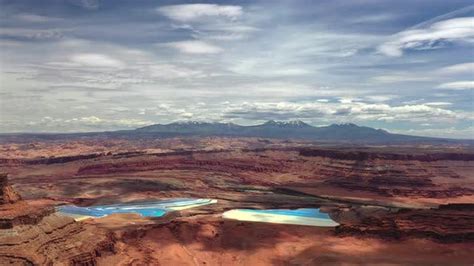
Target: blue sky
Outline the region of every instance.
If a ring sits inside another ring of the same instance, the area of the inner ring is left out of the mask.
[[[377,1],[373,0],[339,1],[211,1],[37,0],[0,0],[0,132],[52,132],[95,131],[133,128],[151,124],[190,120],[232,122],[243,124],[255,124],[268,120],[301,120],[316,126],[350,122],[407,134],[447,137],[470,138],[474,135],[474,8],[471,1]]]

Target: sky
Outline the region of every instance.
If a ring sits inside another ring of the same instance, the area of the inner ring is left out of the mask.
[[[406,134],[458,138],[474,138],[474,6],[470,0],[434,0],[406,1],[363,0],[211,1],[93,0],[0,0],[0,132],[85,132],[135,128],[157,123],[185,121],[231,122],[245,125],[258,124],[268,120],[301,120],[315,126],[337,123],[352,123]]]

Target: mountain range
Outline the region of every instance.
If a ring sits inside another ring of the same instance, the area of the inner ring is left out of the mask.
[[[66,133],[62,134],[50,133],[0,134],[0,141],[7,141],[13,139],[26,141],[36,139],[50,139],[50,140],[71,138],[76,137],[116,137],[132,139],[145,138],[158,138],[192,136],[200,137],[211,136],[238,137],[253,137],[287,139],[297,139],[326,142],[367,143],[377,143],[382,144],[399,143],[416,143],[439,144],[445,143],[454,144],[465,144],[474,145],[474,140],[461,140],[442,138],[438,138],[404,135],[391,133],[386,130],[357,125],[352,123],[338,124],[334,124],[327,126],[315,127],[298,120],[285,122],[271,120],[259,125],[244,126],[232,123],[206,122],[189,121],[187,122],[176,122],[168,124],[156,124],[131,130],[125,130],[101,132],[81,133]]]
[[[289,139],[304,139],[316,141],[379,142],[440,142],[451,141],[447,139],[413,136],[389,133],[385,130],[362,126],[351,123],[339,124],[334,124],[327,126],[315,127],[298,120],[294,121],[284,122],[271,120],[259,125],[245,126],[232,123],[220,123],[198,122],[194,121],[186,122],[178,122],[167,124],[156,124],[136,129],[134,132],[140,134],[153,134],[199,136],[227,136],[250,137],[274,138]]]

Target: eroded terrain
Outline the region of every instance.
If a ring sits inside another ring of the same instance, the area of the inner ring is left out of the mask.
[[[69,140],[2,141],[0,149],[1,171],[9,174],[9,181],[25,201],[51,207],[60,204],[73,204],[84,206],[182,197],[218,199],[216,204],[175,212],[160,218],[145,218],[135,214],[116,214],[103,218],[71,223],[91,232],[101,232],[112,239],[113,247],[103,254],[88,257],[91,263],[125,265],[168,265],[172,264],[189,265],[289,265],[390,263],[403,264],[460,264],[471,265],[474,260],[474,154],[468,146],[356,146],[246,138],[186,138],[143,140],[107,139],[84,138]],[[224,211],[239,208],[297,208],[316,207],[327,213],[340,225],[334,228],[243,222],[224,219],[220,216]],[[47,222],[47,218],[39,218],[37,223]]]

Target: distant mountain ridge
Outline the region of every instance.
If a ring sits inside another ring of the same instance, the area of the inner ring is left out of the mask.
[[[433,140],[444,140],[435,138],[412,136],[397,134],[393,134],[381,129],[375,129],[370,127],[360,126],[352,123],[340,124],[334,124],[327,126],[315,127],[299,120],[286,122],[270,120],[260,125],[243,126],[232,123],[206,122],[198,122],[194,121],[184,122],[176,122],[168,124],[156,124],[136,129],[135,132],[139,133],[175,135],[208,136],[225,136],[248,137],[278,138],[287,139],[301,139],[327,141],[337,141],[378,142],[393,142]]]
[[[167,124],[155,124],[131,130],[124,130],[100,132],[78,133],[32,133],[0,134],[0,142],[7,142],[12,140],[31,141],[42,139],[43,140],[53,140],[73,138],[92,137],[100,137],[111,138],[116,137],[130,139],[164,138],[175,137],[206,137],[210,136],[231,137],[251,137],[285,139],[298,139],[303,140],[334,143],[339,142],[353,144],[351,143],[396,144],[411,144],[415,143],[432,144],[463,144],[474,145],[474,140],[464,139],[454,139],[414,136],[391,133],[385,130],[362,126],[351,123],[337,124],[332,124],[328,126],[315,127],[299,120],[286,122],[270,120],[266,122],[258,125],[243,126],[233,123],[209,122],[190,121],[182,122],[175,122]]]

